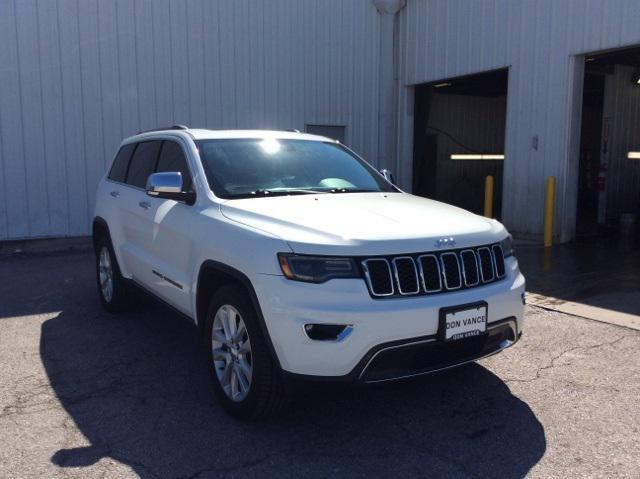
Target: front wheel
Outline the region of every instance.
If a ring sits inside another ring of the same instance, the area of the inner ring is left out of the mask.
[[[272,415],[280,409],[284,403],[285,398],[281,375],[272,358],[258,320],[256,312],[246,291],[241,286],[231,285],[219,290],[212,299],[208,310],[206,328],[209,364],[216,395],[223,406],[231,415],[241,419],[259,419]]]

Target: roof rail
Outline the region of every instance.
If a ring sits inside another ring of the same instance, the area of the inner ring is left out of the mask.
[[[161,131],[172,130],[188,130],[189,128],[190,127],[184,125],[178,124],[169,127],[165,127],[139,131],[138,134]]]

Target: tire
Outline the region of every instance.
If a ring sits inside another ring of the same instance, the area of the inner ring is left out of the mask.
[[[128,294],[126,280],[122,277],[112,245],[110,241],[107,237],[102,236],[96,240],[96,279],[98,294],[102,305],[105,310],[111,313],[121,312],[127,309],[128,303]],[[105,281],[111,285],[110,289],[104,287]]]
[[[216,397],[227,412],[238,419],[247,420],[263,419],[274,415],[281,410],[286,402],[286,396],[281,372],[273,359],[260,325],[257,314],[246,290],[239,285],[229,285],[221,288],[212,298],[207,312],[205,329],[208,364]],[[225,316],[227,320],[227,328],[223,327]]]

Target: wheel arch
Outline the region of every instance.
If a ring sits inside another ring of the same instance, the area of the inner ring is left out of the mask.
[[[96,250],[98,237],[106,236],[111,242],[111,236],[109,228],[107,223],[105,219],[99,216],[96,216],[93,221],[92,226],[92,239],[94,250]]]
[[[246,291],[250,298],[258,319],[259,324],[270,352],[277,366],[281,369],[280,363],[271,339],[259,302],[258,298],[252,283],[248,276],[235,268],[223,263],[212,260],[205,260],[200,266],[196,288],[196,322],[200,331],[204,333],[207,310],[211,298],[220,287],[235,283],[239,285]]]

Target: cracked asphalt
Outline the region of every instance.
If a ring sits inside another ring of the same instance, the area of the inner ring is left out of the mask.
[[[515,347],[478,363],[413,381],[372,388],[336,386],[328,388],[306,387],[283,416],[261,423],[240,423],[230,418],[214,403],[199,335],[188,322],[142,296],[133,312],[112,317],[101,310],[95,290],[92,257],[89,252],[0,257],[0,478],[117,477],[172,478],[241,477],[442,477],[471,478],[640,477],[640,332],[528,306],[525,336]]]

